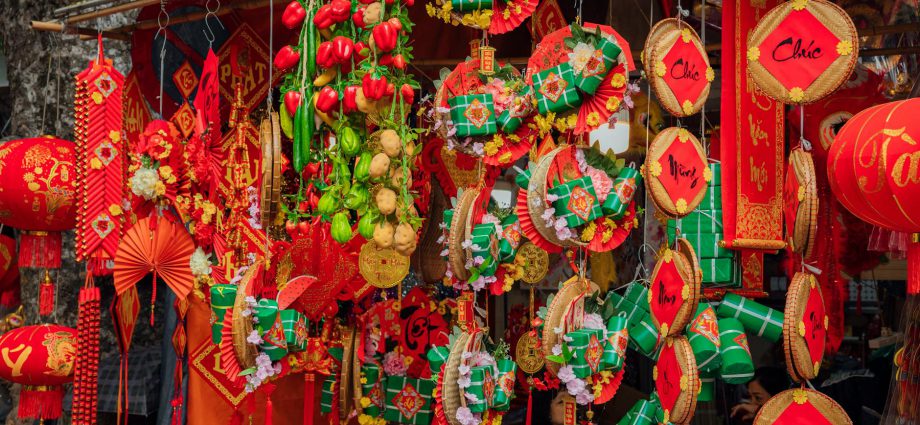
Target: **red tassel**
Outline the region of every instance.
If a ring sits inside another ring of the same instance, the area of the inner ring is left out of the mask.
[[[55,295],[55,289],[54,284],[47,269],[46,268],[44,279],[40,285],[39,304],[39,314],[42,316],[47,316],[52,314],[54,309]]]
[[[243,415],[239,410],[235,410],[232,416],[230,421],[230,425],[242,425],[243,421]]]
[[[60,417],[62,413],[62,407],[63,393],[62,388],[58,386],[52,387],[45,387],[23,386],[20,395],[18,413],[19,418],[28,419],[56,419]]]
[[[908,271],[907,276],[907,293],[910,295],[915,295],[920,294],[920,242],[917,242],[916,235],[911,235],[912,240],[908,243],[907,258],[907,267]]]
[[[35,232],[25,231],[20,234],[19,267],[42,268],[60,268],[61,264],[61,245],[62,241],[60,232],[45,232],[37,231]]]
[[[526,420],[525,425],[532,425],[532,406],[533,402],[532,387],[531,385],[528,389],[528,396],[526,416]]]
[[[272,394],[275,389],[275,384],[265,384],[262,386],[266,397],[266,403],[264,425],[273,425],[273,405],[271,397]]]
[[[313,373],[305,373],[304,398],[304,410],[303,425],[313,425],[314,407],[315,400],[314,391],[314,381],[315,377]]]

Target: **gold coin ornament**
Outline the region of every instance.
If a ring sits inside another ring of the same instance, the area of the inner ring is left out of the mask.
[[[525,333],[518,339],[515,350],[515,360],[520,370],[526,374],[534,374],[538,372],[543,368],[545,361],[538,337],[533,331]]]
[[[407,276],[409,270],[410,258],[399,254],[391,248],[381,248],[373,241],[369,241],[362,246],[359,255],[359,271],[368,283],[377,288],[385,289],[395,286]]]
[[[835,91],[851,74],[856,64],[859,50],[859,42],[856,29],[852,20],[842,8],[826,0],[796,0],[781,3],[763,16],[749,37],[746,55],[751,77],[755,83],[765,94],[778,101],[789,104],[805,104],[814,102]]]
[[[545,278],[549,269],[549,254],[544,250],[529,242],[525,242],[521,247],[517,255],[525,260],[524,265],[524,271],[522,280],[526,283],[533,285],[537,284]]]

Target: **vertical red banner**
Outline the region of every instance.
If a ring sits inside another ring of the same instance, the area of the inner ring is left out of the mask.
[[[745,52],[750,34],[762,16],[781,1],[775,0],[749,0],[723,3],[723,73],[720,149],[723,171],[724,238],[727,247],[740,250],[743,291],[735,291],[747,296],[763,296],[763,253],[784,248],[782,216],[782,192],[784,161],[784,106],[762,94],[748,74]]]

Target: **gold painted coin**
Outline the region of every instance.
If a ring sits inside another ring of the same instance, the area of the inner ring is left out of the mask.
[[[545,362],[542,351],[539,347],[539,341],[534,332],[525,332],[518,340],[515,351],[515,360],[521,370],[527,374],[533,374],[539,371],[543,368]]]
[[[544,279],[549,269],[549,254],[544,250],[530,242],[525,242],[520,248],[517,255],[525,260],[522,280],[527,283],[534,285]]]
[[[361,274],[372,286],[383,289],[394,287],[407,276],[409,270],[410,258],[399,254],[394,250],[390,248],[383,249],[378,247],[374,241],[369,241],[363,245],[359,254],[359,270]]]

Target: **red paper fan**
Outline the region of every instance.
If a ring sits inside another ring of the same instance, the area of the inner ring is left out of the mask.
[[[526,190],[519,190],[516,207],[516,213],[519,219],[522,233],[535,245],[549,253],[558,253],[562,251],[561,247],[552,243],[543,237],[536,228],[531,218],[528,206],[528,198]]]
[[[530,81],[533,74],[552,67],[569,61],[568,54],[571,53],[571,49],[565,46],[565,38],[571,37],[571,29],[567,26],[545,36],[537,45],[528,62],[528,67],[525,76],[525,81]],[[586,23],[582,25],[586,29],[598,28],[603,32],[614,36],[626,59],[627,72],[636,68],[633,60],[628,42],[611,27],[592,23]]]
[[[277,298],[278,306],[279,310],[283,310],[287,308],[300,298],[303,293],[316,282],[316,277],[308,275],[302,275],[294,278],[287,282],[283,290],[279,291]]]
[[[155,278],[160,277],[180,299],[184,299],[191,291],[194,279],[189,266],[190,257],[195,248],[191,238],[183,227],[162,217],[157,218],[155,223],[151,223],[151,217],[144,217],[128,230],[119,244],[114,263],[114,283],[119,296],[149,273],[153,273]]]
[[[230,382],[236,384],[239,380],[239,374],[243,369],[237,358],[233,342],[233,315],[229,310],[224,318],[223,326],[221,331],[220,354],[220,366],[224,371],[227,378]]]
[[[493,13],[488,32],[491,34],[502,34],[513,30],[519,26],[525,20],[533,14],[539,2],[538,0],[515,0],[506,4],[504,0],[495,0],[493,3]],[[508,16],[505,15],[507,9]]]
[[[619,63],[605,78],[594,94],[586,97],[582,104],[579,108],[577,121],[575,129],[575,134],[583,134],[594,130],[600,125],[609,121],[611,115],[618,110],[623,99],[627,89],[628,75],[625,65]],[[613,78],[618,75],[622,76],[622,84],[617,88],[613,83]],[[606,103],[612,98],[618,99],[616,101],[612,101],[610,106]],[[589,119],[593,114],[597,114],[597,117]],[[617,108],[611,111],[610,108]]]
[[[593,252],[605,252],[619,247],[629,235],[634,226],[635,210],[635,202],[631,202],[624,216],[619,220],[615,221],[616,227],[613,231],[612,237],[605,243],[603,241],[603,232],[607,230],[607,226],[604,224],[605,218],[603,217],[594,220],[597,227],[595,235],[588,245],[588,249]],[[615,196],[613,194],[608,196]]]

